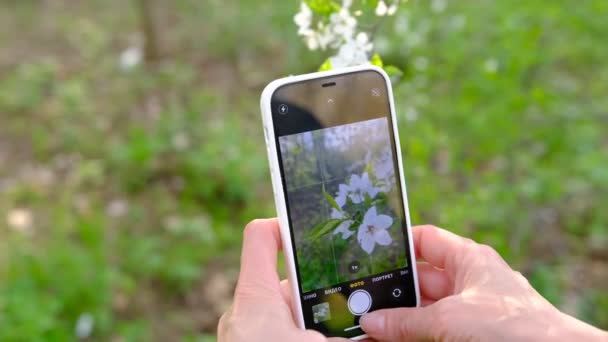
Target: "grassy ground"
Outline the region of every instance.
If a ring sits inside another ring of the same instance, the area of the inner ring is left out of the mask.
[[[154,10],[160,55],[157,61],[125,72],[118,67],[119,53],[138,42],[141,26],[136,4],[116,0],[84,1],[4,1],[0,6],[0,296],[0,341],[73,340],[76,322],[91,314],[94,322],[92,340],[212,340],[218,315],[229,303],[236,273],[242,226],[253,217],[274,215],[258,108],[259,93],[267,81],[283,75],[313,71],[326,56],[305,51],[290,20],[298,5],[294,2],[244,1],[158,1]],[[602,0],[572,1],[451,1],[443,12],[433,11],[428,1],[410,1],[400,16],[385,23],[377,42],[386,60],[405,69],[405,77],[395,89],[413,223],[434,223],[492,245],[551,301],[573,315],[608,329],[608,136],[608,68],[604,65],[608,57],[608,3]]]

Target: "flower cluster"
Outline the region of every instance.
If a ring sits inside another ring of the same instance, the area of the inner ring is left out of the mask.
[[[337,52],[328,59],[333,68],[338,68],[362,64],[369,62],[373,46],[369,33],[358,30],[358,18],[363,14],[362,10],[353,10],[353,0],[343,0],[341,6],[332,1],[326,1],[326,5],[330,8],[330,15],[319,15],[315,18],[320,9],[311,8],[306,0],[300,3],[300,10],[294,17],[294,21],[298,28],[298,33],[304,40],[309,50],[325,50],[330,49]],[[379,17],[395,15],[400,0],[394,0],[389,4],[384,0],[379,0],[374,13]]]
[[[393,240],[387,230],[393,223],[393,218],[387,215],[377,214],[377,205],[381,202],[380,195],[384,190],[388,191],[391,187],[383,188],[374,185],[367,172],[360,175],[356,174],[352,174],[347,184],[340,184],[334,200],[336,207],[332,208],[331,218],[341,220],[339,224],[333,231],[333,235],[340,235],[344,239],[348,239],[356,233],[350,228],[356,228],[357,241],[363,250],[367,253],[371,255],[375,248],[376,244],[383,246],[389,245]]]

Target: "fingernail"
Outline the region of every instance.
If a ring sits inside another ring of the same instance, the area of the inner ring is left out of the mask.
[[[364,331],[368,333],[377,332],[382,331],[384,324],[384,316],[380,314],[376,313],[371,313],[361,316],[360,323]]]

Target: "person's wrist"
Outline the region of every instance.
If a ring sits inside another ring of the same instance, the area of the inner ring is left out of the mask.
[[[558,327],[557,334],[553,335],[552,338],[561,340],[578,341],[587,341],[591,342],[596,341],[608,341],[608,332],[602,330],[575,318],[567,314],[558,311],[559,315],[558,321],[556,321],[556,326]]]
[[[598,341],[608,341],[608,332],[601,330],[590,325],[562,312],[556,308],[551,307],[533,312],[522,318],[518,324],[507,330],[512,333],[512,338],[517,340],[536,341],[587,341],[591,342]]]

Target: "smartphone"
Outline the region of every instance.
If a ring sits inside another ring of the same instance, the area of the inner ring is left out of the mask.
[[[293,314],[300,328],[317,330],[327,336],[361,339],[366,337],[359,325],[360,317],[370,311],[387,308],[419,306],[419,293],[414,252],[390,77],[381,69],[371,65],[278,79],[264,89],[261,99],[261,109],[273,188],[293,302]]]

